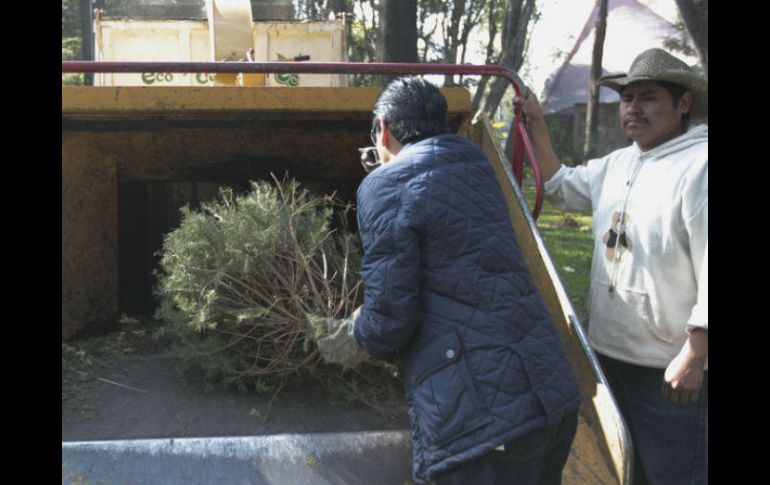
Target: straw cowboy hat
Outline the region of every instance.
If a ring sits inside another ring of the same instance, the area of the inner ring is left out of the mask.
[[[693,92],[694,98],[693,104],[690,109],[691,118],[704,118],[708,116],[708,81],[695,73],[686,63],[663,50],[658,48],[652,48],[641,53],[634,59],[627,74],[612,75],[601,77],[597,83],[601,86],[605,86],[620,92],[631,83],[642,81],[665,81],[677,84],[685,87]]]

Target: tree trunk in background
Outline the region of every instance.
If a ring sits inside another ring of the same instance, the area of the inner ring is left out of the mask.
[[[465,0],[453,0],[452,4],[450,20],[447,37],[444,39],[445,43],[444,48],[446,52],[445,56],[445,62],[451,63],[455,63],[457,58],[459,38],[459,33],[461,20],[465,12]],[[453,75],[445,75],[444,86],[452,86],[455,84]]]
[[[596,0],[597,17],[595,26],[593,51],[590,82],[589,88],[590,92],[586,114],[586,121],[585,138],[583,148],[583,157],[587,159],[594,154],[598,133],[599,92],[600,88],[597,83],[602,73],[603,44],[605,39],[607,19],[608,0]]]
[[[468,41],[472,32],[479,24],[486,7],[488,0],[474,0],[467,6],[466,10],[467,14],[462,18],[462,28],[459,37],[460,58],[459,63],[455,58],[454,62],[461,64],[466,64],[466,55],[468,51]],[[464,76],[460,74],[459,79],[459,85],[464,85]]]
[[[92,9],[91,0],[79,0],[79,4],[82,38],[82,60],[93,60],[94,56],[92,16]],[[84,73],[84,85],[93,85],[93,73]]]
[[[703,67],[706,78],[708,78],[708,0],[676,0],[676,3],[682,16],[683,21],[698,52],[701,64]]]
[[[418,62],[417,49],[417,0],[382,0],[380,4],[380,43],[378,47],[380,62]],[[381,86],[386,84],[395,77],[392,76],[381,76]]]
[[[535,0],[530,0],[510,0],[506,14],[503,31],[503,44],[500,64],[511,69],[516,72],[521,68],[529,26],[532,19],[535,7]],[[497,76],[490,89],[490,93],[485,102],[483,110],[492,120],[495,113],[509,84],[507,80]],[[512,153],[514,136],[509,136],[506,142],[505,150],[508,154]],[[513,134],[513,122],[509,134]]]
[[[332,13],[334,14],[345,13],[350,16],[353,12],[353,0],[331,0],[327,3],[327,7],[325,13],[325,19],[328,19]]]
[[[515,0],[511,0],[508,5],[503,32],[503,46],[500,64],[515,71],[519,70],[523,62],[523,56],[527,35],[528,28],[534,12],[535,0]],[[509,82],[503,78],[497,77],[491,86],[490,93],[484,105],[483,111],[487,113],[491,120],[494,113],[497,109]]]
[[[494,45],[498,32],[498,25],[496,19],[496,2],[493,0],[489,5],[489,13],[487,17],[488,43],[487,42],[485,64],[490,64],[495,63],[494,56]],[[472,102],[471,113],[477,113],[486,89],[490,76],[482,76],[477,87],[477,89]]]
[[[326,10],[324,15],[326,19],[332,18],[339,19],[343,14],[345,17],[345,36],[348,40],[347,45],[347,51],[345,55],[348,60],[355,60],[351,57],[362,55],[356,51],[356,47],[352,39],[352,28],[351,19],[353,18],[354,6],[354,0],[329,0],[326,6]],[[356,80],[355,75],[349,75],[347,79],[351,80],[355,86]]]

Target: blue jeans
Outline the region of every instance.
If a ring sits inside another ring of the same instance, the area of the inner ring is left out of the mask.
[[[603,355],[597,354],[612,391],[630,431],[635,452],[634,461],[634,485],[686,485],[708,484],[708,372],[704,378],[704,383],[696,403],[681,405],[667,400],[660,394],[665,370],[643,367],[622,362]]]
[[[569,456],[571,446],[577,430],[578,412],[574,411],[568,414],[553,426],[538,430],[506,443],[503,450],[494,450],[473,460],[436,474],[433,478],[436,485],[466,485],[470,484],[487,485],[557,485],[561,483],[562,470]]]

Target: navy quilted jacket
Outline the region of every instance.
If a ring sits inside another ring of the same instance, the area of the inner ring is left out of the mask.
[[[361,273],[365,285],[364,310],[356,322],[355,335],[361,346],[376,359],[388,359],[398,352],[404,363],[407,406],[412,428],[413,478],[422,481],[445,469],[483,454],[503,443],[555,421],[579,406],[580,397],[575,375],[566,358],[558,334],[516,242],[503,194],[489,162],[477,145],[458,135],[446,134],[406,145],[395,159],[370,173],[359,186],[357,203],[359,229],[364,249]]]

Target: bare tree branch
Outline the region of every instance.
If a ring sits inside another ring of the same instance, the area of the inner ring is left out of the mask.
[[[706,76],[708,78],[708,0],[676,0],[676,3],[682,16],[683,20],[697,51]]]
[[[589,89],[590,93],[587,107],[586,116],[585,138],[583,148],[583,158],[589,158],[594,153],[598,131],[599,87],[597,83],[602,73],[602,69],[603,47],[605,38],[607,23],[608,0],[597,0],[595,8],[597,12],[597,17],[595,25],[595,32]]]
[[[503,33],[504,41],[500,64],[515,71],[519,70],[523,62],[523,57],[529,25],[534,12],[535,0],[527,0],[523,6],[523,0],[512,0],[509,4]],[[499,105],[505,91],[509,84],[507,80],[498,77],[493,83],[483,109],[491,118]]]

